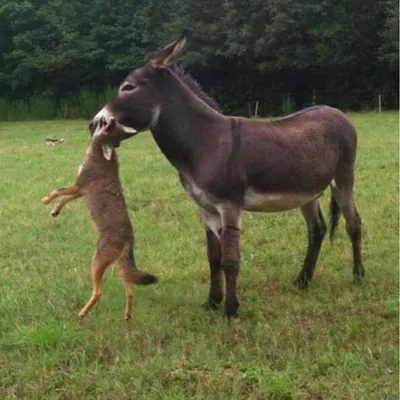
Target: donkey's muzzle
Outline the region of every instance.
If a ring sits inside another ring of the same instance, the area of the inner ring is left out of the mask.
[[[110,133],[114,128],[115,130],[116,122],[115,118],[111,117],[107,118],[103,116],[99,117],[101,118],[95,118],[90,122],[88,126],[91,137],[93,137],[93,135],[96,131],[98,129],[104,129],[104,134]]]
[[[112,133],[112,138],[115,143],[114,147],[119,147],[120,142],[133,136],[137,134],[137,130],[133,128],[121,124],[109,110],[106,105],[105,107],[97,113],[97,114],[89,124],[89,131],[92,138],[94,134],[99,127],[103,127],[103,125],[108,125],[106,128],[107,133]]]

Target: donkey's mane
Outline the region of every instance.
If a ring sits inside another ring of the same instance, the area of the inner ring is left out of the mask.
[[[189,89],[209,106],[215,110],[221,112],[220,108],[216,102],[208,94],[204,92],[199,83],[188,73],[184,71],[184,69],[176,64],[169,65],[169,69],[177,75],[181,80]]]

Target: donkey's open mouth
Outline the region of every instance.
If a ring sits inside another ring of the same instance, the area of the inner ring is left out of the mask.
[[[119,147],[120,142],[133,136],[139,132],[137,130],[126,126],[119,123],[109,110],[105,106],[92,120],[89,125],[89,131],[92,138],[100,124],[107,125],[107,134],[112,132],[115,139],[113,142],[114,147]]]

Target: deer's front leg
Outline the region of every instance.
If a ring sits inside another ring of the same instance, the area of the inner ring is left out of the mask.
[[[48,196],[44,197],[41,201],[46,205],[53,201],[56,198],[60,196],[73,196],[77,195],[80,191],[80,190],[79,186],[75,185],[70,186],[56,189],[51,192]]]
[[[221,210],[222,223],[221,248],[221,265],[225,275],[226,287],[225,310],[226,316],[229,318],[238,318],[237,311],[239,307],[239,302],[237,296],[237,280],[240,268],[240,208],[235,206],[229,205]]]
[[[60,202],[55,206],[51,212],[51,215],[54,217],[58,216],[64,206],[71,201],[72,201],[82,196],[82,194],[81,193],[77,193],[77,194],[69,196],[64,196]]]

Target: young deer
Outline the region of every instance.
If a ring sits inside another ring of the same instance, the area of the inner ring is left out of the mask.
[[[97,302],[101,295],[102,278],[106,268],[116,260],[124,281],[126,298],[125,303],[125,320],[131,319],[132,309],[132,296],[131,283],[146,285],[158,281],[155,276],[140,271],[136,266],[134,255],[134,238],[132,225],[130,221],[119,177],[117,156],[110,139],[115,122],[112,120],[106,124],[104,119],[96,130],[88,147],[83,161],[79,169],[77,180],[74,185],[53,190],[49,195],[43,198],[42,202],[46,205],[59,196],[63,196],[60,202],[52,209],[51,216],[56,217],[67,203],[82,196],[86,197],[93,221],[99,234],[96,250],[92,259],[93,292],[89,300],[79,313],[79,317],[83,318]]]

